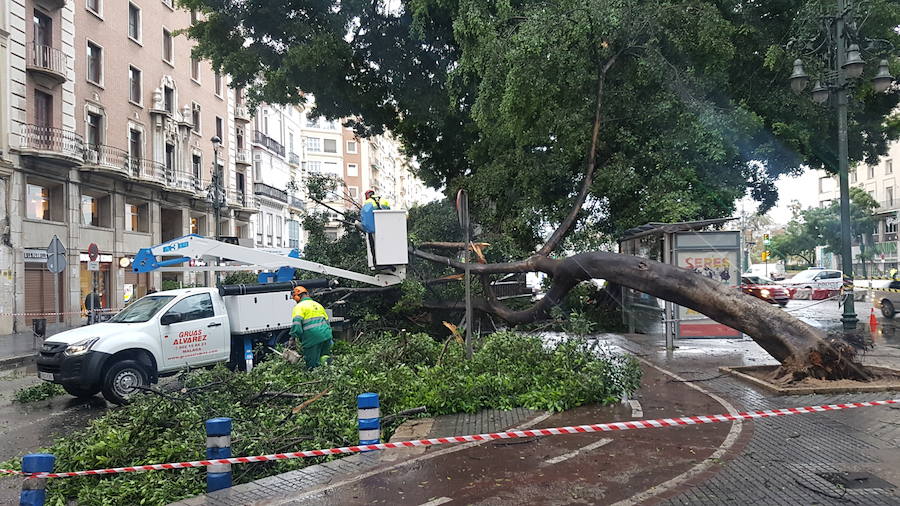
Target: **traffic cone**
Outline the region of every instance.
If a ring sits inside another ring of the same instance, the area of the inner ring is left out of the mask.
[[[876,316],[874,312],[874,308],[871,308],[870,313],[869,323],[870,327],[870,332],[872,333],[876,333],[877,331],[878,324]]]

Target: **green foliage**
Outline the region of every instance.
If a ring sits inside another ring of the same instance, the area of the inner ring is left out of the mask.
[[[401,293],[399,299],[392,308],[392,312],[403,314],[409,314],[419,311],[422,305],[425,292],[425,287],[421,282],[409,279],[407,279],[400,286]]]
[[[507,333],[488,335],[480,342],[472,360],[465,360],[463,346],[452,343],[444,353],[441,345],[426,334],[376,334],[359,343],[339,342],[335,348],[333,364],[310,372],[277,358],[262,363],[249,373],[232,373],[223,367],[194,371],[179,376],[184,388],[170,392],[167,397],[148,394],[121,408],[113,409],[91,422],[89,427],[59,439],[47,450],[57,456],[57,470],[75,470],[201,459],[205,444],[203,421],[216,415],[234,418],[233,455],[251,455],[349,445],[357,442],[355,395],[365,391],[379,392],[384,414],[425,405],[431,415],[476,411],[483,408],[527,408],[559,411],[587,403],[610,403],[638,389],[641,371],[633,357],[609,355],[584,340],[569,340],[548,346],[539,337]],[[203,469],[181,470],[53,480],[48,484],[49,504],[63,506],[69,498],[84,506],[104,504],[164,504],[205,491]],[[234,466],[236,484],[326,461],[320,458]],[[287,414],[304,399],[270,396],[263,392],[309,392],[309,396],[328,387],[330,393],[289,418]],[[399,421],[385,428],[386,440]],[[2,467],[13,468],[18,462],[4,462]]]
[[[836,172],[836,120],[833,111],[792,94],[787,82],[795,52],[784,44],[819,29],[815,9],[833,4],[833,0],[761,2],[694,0],[582,0],[499,2],[484,0],[403,0],[398,4],[328,0],[298,7],[296,3],[234,0],[180,0],[183,6],[204,12],[207,16],[186,31],[198,43],[193,52],[234,78],[234,85],[248,87],[253,102],[304,103],[307,91],[317,97],[313,114],[344,119],[362,135],[392,130],[420,163],[419,176],[434,188],[469,189],[473,220],[509,241],[511,248],[528,252],[567,211],[580,184],[590,143],[601,67],[615,58],[604,84],[597,169],[572,244],[598,244],[628,228],[651,221],[677,221],[730,215],[735,200],[748,192],[766,209],[776,201],[773,179],[812,167]],[[900,92],[876,96],[866,78],[853,90],[849,135],[851,160],[873,162],[900,133],[900,119],[885,120],[900,101]],[[864,36],[900,42],[900,5],[892,0],[867,1]],[[900,61],[891,61],[894,75],[900,74]],[[871,77],[876,67],[869,64],[864,77]],[[807,61],[808,71],[815,76],[813,61]]]
[[[54,383],[46,382],[41,383],[22,388],[14,394],[13,401],[21,403],[29,403],[48,399],[66,393],[62,386]]]
[[[222,279],[222,284],[226,285],[247,284],[247,285],[258,284],[258,276],[252,272],[240,271],[231,273]]]

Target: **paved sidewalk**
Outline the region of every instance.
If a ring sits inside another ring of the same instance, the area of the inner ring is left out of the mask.
[[[31,329],[9,335],[0,335],[0,370],[5,370],[11,368],[19,367],[33,363],[35,354],[38,352],[43,341],[44,340],[34,335]],[[46,338],[50,338],[54,334],[76,327],[61,323],[59,324],[48,324]]]

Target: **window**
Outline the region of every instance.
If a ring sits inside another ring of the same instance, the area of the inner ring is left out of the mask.
[[[110,199],[108,195],[95,195],[81,194],[81,203],[82,225],[98,227],[110,227],[110,215],[109,211]]]
[[[201,131],[201,110],[200,105],[196,103],[192,103],[192,128],[194,132],[199,134]]]
[[[132,128],[129,132],[129,154],[132,159],[138,159],[142,158],[142,131]]]
[[[174,100],[174,91],[171,87],[165,86],[164,89],[164,108],[168,113],[173,114],[175,109]]]
[[[870,165],[870,166],[867,167],[867,178],[870,179],[874,178],[875,167]]]
[[[358,199],[359,194],[358,192],[358,188],[354,186],[349,186],[348,189],[349,197],[354,200]]]
[[[318,161],[308,161],[310,162],[306,162],[308,171],[313,172],[321,172],[322,170],[322,162]]]
[[[347,176],[358,176],[358,168],[357,164],[347,164]]]
[[[102,127],[103,119],[102,115],[93,113],[88,113],[87,124],[87,140],[88,144],[95,147],[102,144]]]
[[[885,163],[885,174],[892,174],[893,170],[892,164],[892,160],[888,159]]]
[[[235,127],[236,147],[239,150],[243,150],[245,146],[244,139],[244,131],[243,127]]]
[[[272,214],[266,214],[266,219],[267,241],[267,245],[272,246],[273,242],[274,222],[274,218]]]
[[[216,129],[216,134],[222,141],[224,145],[224,131],[223,133],[224,128],[223,119],[219,117],[215,117]]]
[[[50,190],[48,187],[34,184],[26,184],[27,198],[26,204],[27,204],[26,214],[27,218],[42,220],[51,220],[50,207]]]
[[[222,93],[223,83],[221,74],[217,71],[214,76],[215,88],[215,93],[218,97],[222,98]]]
[[[313,128],[319,128],[319,117],[307,117],[306,120],[306,127]]]
[[[41,127],[53,127],[53,97],[49,94],[35,89],[34,95],[35,101],[35,108],[34,112],[35,116],[34,121],[34,125]]]
[[[282,216],[275,216],[275,232],[276,236],[275,247],[283,247],[282,238],[283,234],[282,229]]]
[[[351,140],[346,142],[346,149],[347,153],[349,153],[353,154],[357,153],[358,146],[356,141]]]
[[[141,9],[132,3],[128,3],[128,37],[137,42],[141,42]]]
[[[199,59],[191,58],[191,78],[195,81],[200,82],[200,64]]]
[[[288,222],[288,228],[289,234],[288,247],[293,248],[299,248],[300,226],[300,222],[292,220]]]
[[[198,19],[198,13],[196,9],[191,9],[190,14],[191,23],[192,25],[197,23]]]
[[[199,184],[201,178],[201,174],[202,162],[201,155],[197,154],[192,154],[192,173],[196,180],[195,184]]]
[[[333,139],[324,139],[323,144],[323,151],[327,153],[337,153],[337,141]]]
[[[167,173],[171,175],[174,171],[175,161],[175,146],[167,143],[165,146],[165,166]]]
[[[94,84],[101,85],[103,76],[102,65],[102,48],[88,40],[87,45],[87,80]]]
[[[53,47],[53,40],[52,19],[48,16],[37,10],[34,10],[33,17],[33,29],[34,27],[33,40],[34,44],[41,46]]]
[[[212,301],[209,293],[202,293],[200,294],[192,295],[178,302],[167,311],[165,315],[176,314],[180,314],[182,318],[181,321],[185,322],[215,317]]]
[[[890,187],[890,186],[885,188],[885,204],[888,206],[893,206],[893,187]]]
[[[852,185],[853,184],[857,182],[857,171],[856,169],[852,169],[849,173],[849,181]]]
[[[309,137],[306,140],[306,146],[308,151],[315,152],[321,152],[322,148],[321,144],[322,140],[321,138]]]
[[[898,221],[889,219],[884,221],[884,227],[885,233],[896,233],[898,229]]]
[[[133,66],[129,66],[129,100],[135,104],[142,105],[142,74],[141,70]]]
[[[827,180],[828,180],[828,177],[821,177],[819,180],[818,185],[818,189],[819,193],[820,193],[824,192],[824,188]]]
[[[290,153],[294,153],[297,151],[295,150],[294,133],[292,132],[288,132],[288,144],[287,148]]]
[[[167,29],[163,27],[163,39],[162,43],[163,45],[162,49],[163,53],[163,60],[170,64],[174,64],[174,53],[172,33]]]
[[[145,233],[149,232],[149,205],[140,203],[130,202],[126,202],[125,207],[125,230],[131,232],[141,232]]]
[[[102,15],[101,9],[102,7],[101,0],[86,0],[86,8],[90,11],[98,15]]]

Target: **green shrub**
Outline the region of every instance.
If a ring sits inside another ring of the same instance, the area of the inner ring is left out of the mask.
[[[51,398],[66,393],[62,386],[54,383],[46,382],[41,383],[22,388],[14,394],[13,401],[21,403],[27,403],[39,401]]]
[[[539,337],[505,332],[484,337],[471,360],[465,360],[463,346],[454,342],[446,348],[426,334],[401,332],[369,335],[358,343],[337,343],[333,364],[311,371],[276,358],[260,364],[249,373],[234,374],[222,367],[181,374],[175,390],[162,395],[145,394],[126,407],[113,409],[91,422],[90,427],[57,440],[47,451],[57,456],[57,470],[77,470],[202,459],[205,440],[203,420],[221,415],[234,418],[233,455],[253,455],[341,446],[357,443],[355,395],[364,392],[379,392],[384,415],[424,405],[432,416],[490,408],[510,409],[517,406],[558,411],[584,404],[613,402],[639,388],[640,371],[634,358],[604,355],[595,346],[574,338],[549,347]],[[110,504],[163,504],[204,492],[204,471],[200,469],[51,480],[48,504],[64,505],[71,498],[81,505]],[[233,466],[237,484],[324,461],[325,457]],[[314,394],[328,388],[329,394],[290,417],[288,413],[306,399],[264,395],[264,391]],[[384,427],[384,439],[388,438],[401,419]],[[5,462],[0,466],[15,467],[19,462]]]

